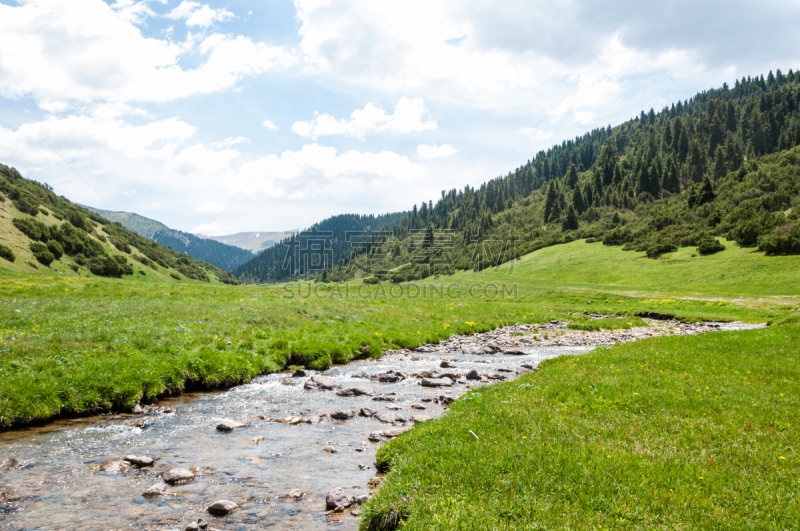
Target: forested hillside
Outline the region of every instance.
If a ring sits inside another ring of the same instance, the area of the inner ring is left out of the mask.
[[[652,258],[682,246],[697,246],[700,253],[714,252],[723,246],[715,237],[719,236],[743,246],[753,246],[767,253],[800,253],[800,226],[797,212],[800,183],[797,146],[800,142],[800,72],[778,72],[737,81],[734,85],[704,92],[657,112],[652,109],[614,128],[600,128],[539,153],[525,165],[478,188],[444,191],[440,200],[414,207],[409,216],[396,226],[387,257],[377,244],[370,250],[379,256],[374,268],[387,271],[376,278],[400,281],[432,274],[432,262],[441,258],[427,248],[442,230],[452,230],[447,260],[453,269],[481,269],[493,263],[487,256],[512,258],[500,252],[504,246],[518,256],[546,246],[584,238],[599,240],[608,245],[625,245],[627,249],[647,250]],[[324,279],[339,280],[353,276],[353,268],[338,267]],[[513,231],[518,239],[512,247],[509,243]],[[428,238],[412,235],[421,229]]]
[[[227,271],[158,244],[61,197],[56,195],[48,185],[23,178],[15,169],[0,164],[0,268],[29,273],[41,272],[118,277],[136,274],[146,277],[150,274],[168,280],[180,281],[184,278],[210,283],[214,279],[230,284],[239,284]]]
[[[87,209],[105,218],[118,223],[130,230],[140,235],[153,240],[160,244],[226,270],[231,271],[253,258],[253,254],[248,251],[210,239],[200,238],[192,234],[172,229],[159,222],[134,213],[108,211],[86,206]]]
[[[403,212],[375,216],[369,215],[343,214],[326,219],[314,225],[305,231],[263,251],[250,261],[233,271],[234,276],[247,283],[280,282],[307,275],[310,269],[314,272],[319,271],[320,267],[313,266],[304,257],[304,250],[309,250],[309,241],[323,239],[322,247],[317,255],[326,261],[328,268],[348,261],[353,251],[352,243],[347,241],[347,232],[383,231],[390,230],[404,219],[409,213]],[[287,249],[289,259],[287,263]]]

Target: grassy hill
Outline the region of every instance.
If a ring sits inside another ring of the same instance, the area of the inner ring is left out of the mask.
[[[12,168],[0,165],[0,276],[55,275],[63,277],[102,276],[130,279],[135,278],[173,282],[238,283],[227,271],[160,245],[54,194],[48,186],[23,178]]]
[[[192,234],[172,229],[159,222],[134,213],[109,211],[90,207],[84,207],[90,211],[104,218],[117,223],[130,230],[146,238],[151,239],[164,246],[189,255],[197,259],[211,264],[226,270],[231,271],[250,260],[253,254],[237,247],[220,242],[215,239],[202,238]]]

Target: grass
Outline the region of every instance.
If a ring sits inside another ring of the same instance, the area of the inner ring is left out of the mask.
[[[541,370],[512,382],[476,389],[452,406],[446,416],[419,426],[378,450],[378,466],[390,470],[381,491],[364,507],[361,530],[385,529],[401,519],[405,530],[680,529],[738,530],[749,529],[795,529],[800,515],[797,494],[800,483],[800,423],[796,414],[800,405],[800,326],[783,326],[754,331],[659,338],[598,350],[581,357],[566,356],[544,363]]]
[[[578,311],[625,316],[625,322],[638,323],[632,316],[640,311],[657,311],[691,319],[739,320],[783,322],[798,318],[796,306],[770,301],[703,300],[621,295],[612,292],[578,287],[567,281],[540,281],[540,276],[564,276],[545,267],[532,267],[540,258],[558,270],[562,264],[548,256],[529,255],[511,277],[502,272],[461,273],[426,284],[355,286],[297,284],[273,287],[210,285],[185,279],[181,282],[162,281],[152,274],[119,280],[62,275],[50,270],[27,276],[0,264],[0,429],[65,416],[129,409],[137,403],[191,388],[209,388],[232,385],[292,365],[321,369],[357,358],[379,355],[388,348],[410,348],[459,334],[484,331],[512,323],[539,323],[557,319],[576,322],[575,326],[585,326]],[[661,275],[668,262],[660,260],[631,286],[645,292]],[[621,264],[642,262],[634,254],[606,247],[607,257]],[[511,296],[493,296],[492,282],[507,282]],[[579,252],[573,245],[561,253]],[[707,287],[711,293],[718,287],[711,282]],[[598,261],[598,269],[606,268],[606,261]],[[470,296],[468,286],[479,287]]]

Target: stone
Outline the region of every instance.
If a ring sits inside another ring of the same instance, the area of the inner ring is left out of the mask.
[[[304,421],[301,417],[295,416],[287,416],[286,418],[277,420],[276,422],[281,423],[292,425],[295,425],[303,423]]]
[[[142,494],[146,497],[153,496],[158,496],[164,493],[167,487],[166,483],[158,483],[151,486]]]
[[[383,477],[377,477],[377,476],[370,479],[367,484],[369,488],[377,488],[381,486],[384,480]]]
[[[342,387],[341,383],[332,378],[324,376],[315,375],[310,377],[304,384],[304,388],[310,390],[330,390],[341,389]]]
[[[395,423],[404,423],[408,421],[407,417],[396,413],[378,413],[373,417],[382,422],[394,424]]]
[[[458,367],[454,364],[445,360],[443,360],[442,362],[441,360],[440,367],[443,368],[454,368]]]
[[[376,413],[376,411],[372,409],[368,408],[361,408],[360,411],[360,416],[367,417],[373,417]]]
[[[340,488],[336,488],[329,491],[326,495],[326,508],[329,509],[345,508],[351,506],[355,498]]]
[[[411,418],[414,423],[418,423],[425,422],[431,419],[430,418],[430,417],[423,415],[413,415]]]
[[[486,376],[491,380],[506,380],[507,376],[497,373]]]
[[[331,446],[330,446],[323,448],[323,451],[329,453],[334,454],[332,453],[337,453],[337,450],[333,447]]]
[[[466,379],[469,380],[480,380],[480,377],[479,373],[475,370],[470,370],[466,375]]]
[[[332,419],[339,420],[348,420],[352,418],[356,415],[355,411],[347,410],[338,410],[331,413],[330,416]]]
[[[449,406],[454,400],[455,402],[455,398],[449,396],[443,395],[441,395],[434,398],[434,402],[440,405],[445,406]]]
[[[497,344],[493,342],[489,342],[483,346],[484,351],[490,351],[490,353],[496,353],[501,351],[502,350]]]
[[[392,439],[407,431],[412,428],[409,426],[407,427],[399,427],[371,433],[368,438],[369,441],[376,442],[380,442]]]
[[[117,461],[113,461],[105,463],[100,466],[100,471],[111,474],[115,474],[127,472],[131,466],[128,462],[121,460]]]
[[[355,495],[352,497],[352,501],[351,505],[359,505],[363,503],[369,499],[369,495],[367,494],[364,494],[360,495]]]
[[[297,369],[292,375],[293,378],[304,377],[308,376],[307,375],[306,371],[305,371],[301,369]]]
[[[342,397],[370,396],[374,396],[374,389],[367,387],[352,387],[350,388],[346,388],[336,391],[336,395]]]
[[[278,496],[277,499],[290,499],[299,500],[306,494],[298,489],[291,489],[288,493]]]
[[[421,399],[422,402],[426,402],[427,403],[434,401],[434,398],[429,396],[426,396]]]
[[[426,406],[420,403],[414,403],[409,406],[413,409],[418,410],[426,410],[427,408]]]
[[[523,351],[515,348],[511,348],[503,350],[503,354],[510,355],[523,355],[527,354]]]
[[[207,511],[212,514],[221,515],[225,515],[233,511],[239,507],[239,505],[232,501],[228,500],[218,500],[207,507]]]
[[[392,402],[396,400],[396,398],[388,396],[377,396],[379,397],[375,397],[371,400],[376,401],[381,401]]]
[[[151,467],[154,463],[154,459],[149,457],[144,457],[129,455],[123,459],[127,462],[136,466],[141,467]]]
[[[454,382],[448,378],[423,378],[420,384],[424,387],[437,387],[452,386]]]
[[[245,427],[246,424],[235,421],[231,419],[226,418],[219,423],[216,428],[218,431],[229,432],[235,429]]]
[[[434,369],[423,374],[426,377],[430,379],[436,379],[447,378],[451,380],[455,380],[459,377],[451,371],[443,371]]]
[[[144,413],[144,410],[141,405],[137,404],[133,407],[132,412],[134,414],[139,415]]]
[[[162,478],[165,483],[170,484],[175,484],[184,481],[194,480],[195,476],[191,470],[183,468],[176,468],[162,473]]]
[[[402,410],[403,409],[402,407],[395,404],[388,404],[387,406],[386,404],[386,409],[394,411]]]
[[[384,373],[376,374],[369,379],[383,383],[395,383],[406,378],[403,374],[396,371],[391,370]]]
[[[204,530],[208,528],[208,523],[202,518],[198,518],[186,527],[186,531],[191,531]]]

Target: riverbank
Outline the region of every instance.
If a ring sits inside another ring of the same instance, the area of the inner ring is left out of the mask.
[[[383,446],[377,453],[378,467],[389,471],[380,492],[364,507],[361,530],[393,529],[402,520],[404,529],[677,529],[792,529],[800,515],[795,499],[800,468],[800,425],[796,413],[800,404],[800,326],[779,326],[760,330],[655,338],[599,349],[583,356],[559,358],[542,363],[539,371],[509,382],[474,390],[451,405],[447,416],[420,426]]]

